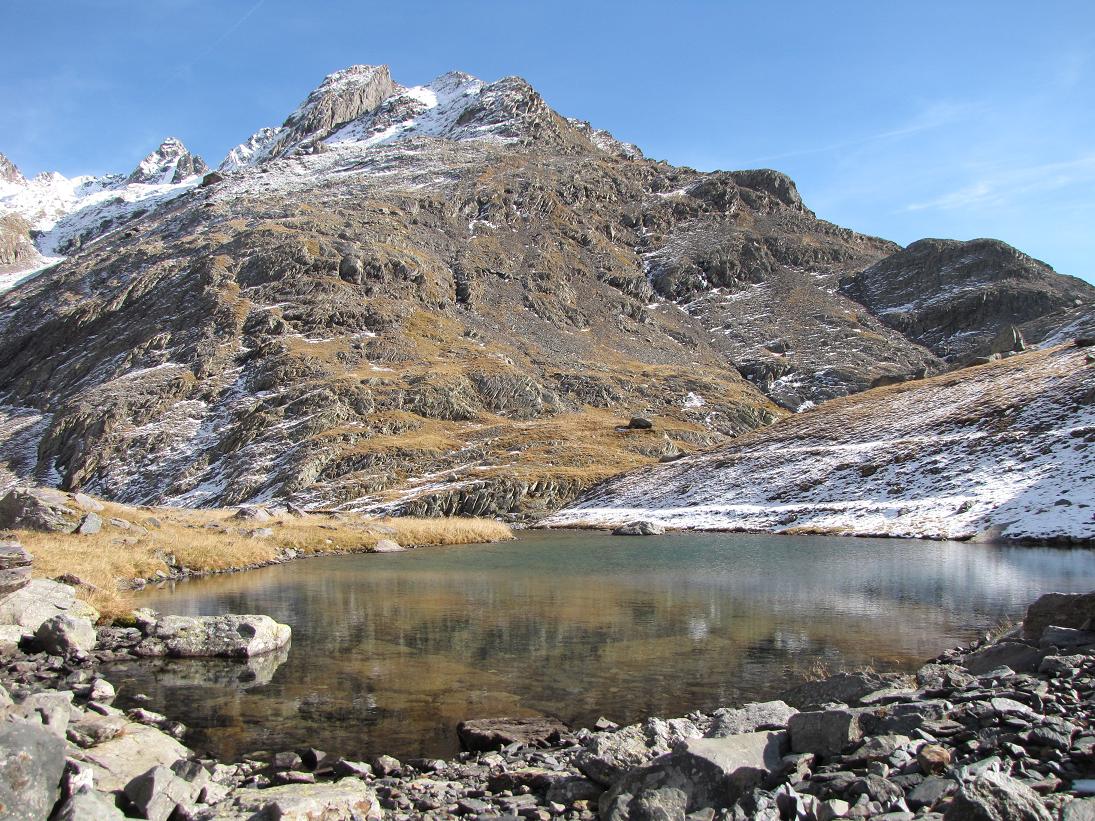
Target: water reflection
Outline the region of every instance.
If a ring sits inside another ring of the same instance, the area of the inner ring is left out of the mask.
[[[907,668],[1022,608],[1040,592],[1093,588],[1095,552],[1010,548],[952,543],[688,533],[640,540],[566,532],[525,534],[518,543],[310,560],[254,572],[196,580],[144,595],[141,604],[177,614],[266,613],[293,626],[293,648],[285,663],[235,677],[223,667],[173,672],[171,664],[127,664],[111,677],[129,692],[146,692],[155,706],[198,730],[193,743],[227,757],[260,748],[313,746],[344,754],[448,755],[456,750],[455,723],[468,717],[546,713],[579,724],[603,715],[625,722],[651,714],[670,715],[766,696],[782,688],[791,674],[822,662],[832,667],[870,663],[883,668]]]

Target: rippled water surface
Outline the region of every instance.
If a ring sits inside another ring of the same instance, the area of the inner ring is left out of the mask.
[[[193,727],[192,745],[228,758],[259,749],[317,748],[345,755],[448,756],[457,750],[455,724],[465,718],[548,713],[580,726],[602,715],[624,723],[652,715],[672,716],[773,695],[809,668],[869,664],[881,669],[907,669],[1009,616],[1020,616],[1025,605],[1042,592],[1095,588],[1095,552],[933,542],[730,534],[679,534],[629,539],[584,532],[529,532],[513,543],[312,559],[244,573],[193,580],[142,594],[139,604],[174,614],[265,613],[293,627],[289,653],[245,662],[180,660],[117,664],[107,673],[127,697],[140,691],[152,697],[152,707]]]

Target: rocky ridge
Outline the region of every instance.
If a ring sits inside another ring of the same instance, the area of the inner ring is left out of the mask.
[[[198,631],[138,610],[135,625],[79,632],[68,624],[91,624],[62,584],[31,582],[55,587],[34,596],[54,603],[55,615],[0,606],[0,620],[23,621],[18,640],[0,649],[0,736],[23,751],[18,773],[9,756],[0,767],[0,802],[10,801],[14,784],[31,817],[194,819],[293,817],[422,819],[516,817],[536,819],[795,819],[817,821],[845,818],[1074,821],[1092,812],[1095,738],[1091,726],[1091,701],[1095,686],[1095,633],[1089,632],[1095,594],[1048,594],[1030,606],[1023,624],[1000,638],[945,652],[909,676],[868,672],[843,673],[798,685],[772,701],[620,727],[605,719],[576,733],[548,718],[467,721],[458,729],[467,751],[455,759],[400,761],[383,754],[368,762],[348,760],[315,749],[253,753],[232,764],[203,758],[179,743],[187,730],[178,722],[140,707],[124,711],[111,706],[116,694],[106,678],[110,662],[162,652],[158,637],[188,635],[176,655],[225,651],[221,636],[247,637],[233,625],[245,619],[261,634],[260,617],[207,617]]]
[[[923,239],[844,280],[840,289],[875,313],[885,323],[950,361],[967,361],[972,356],[993,354],[992,343],[1001,330],[1015,325],[1020,334],[1032,340],[1044,340],[1060,328],[1070,325],[1078,309],[1089,303],[1091,287],[1079,279],[1058,275],[1051,267],[999,241],[986,239],[967,241]]]
[[[609,475],[712,445],[833,397],[941,371],[948,364],[852,297],[842,282],[901,249],[815,218],[788,177],[771,170],[703,173],[651,160],[604,132],[557,114],[527,82],[511,76],[490,84],[457,72],[413,88],[395,84],[386,67],[356,66],[328,77],[278,128],[263,129],[231,153],[216,174],[158,186],[130,183],[149,195],[83,216],[39,246],[72,254],[66,261],[0,299],[1,460],[9,478],[89,491],[124,502],[223,505],[279,499],[314,507],[420,514],[469,513],[527,520],[543,516]],[[636,414],[656,420],[652,429],[632,430],[625,421]],[[1092,296],[1078,292],[1082,317]]]

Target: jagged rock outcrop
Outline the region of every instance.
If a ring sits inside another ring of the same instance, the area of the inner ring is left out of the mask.
[[[0,269],[17,267],[22,268],[31,267],[41,259],[30,233],[30,224],[18,214],[12,213],[0,213]]]
[[[844,280],[841,291],[873,311],[884,323],[931,349],[935,354],[953,361],[991,353],[992,341],[1012,325],[1033,341],[1040,341],[1078,307],[1091,312],[1095,306],[1095,288],[1079,279],[1058,275],[1051,267],[996,239],[977,239],[965,242],[953,240],[923,239]]]
[[[155,151],[146,156],[127,178],[128,183],[157,184],[179,183],[193,176],[205,174],[209,169],[201,157],[191,154],[181,141],[173,137],[167,137]]]
[[[17,183],[22,183],[26,180],[16,165],[8,158],[4,155],[0,153],[0,182]]]

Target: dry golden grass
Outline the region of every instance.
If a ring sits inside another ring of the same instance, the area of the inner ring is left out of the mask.
[[[304,554],[369,552],[380,539],[391,539],[406,547],[478,543],[512,539],[510,527],[492,520],[470,518],[428,519],[401,518],[379,519],[362,516],[313,514],[302,517],[278,516],[267,522],[232,520],[234,509],[198,510],[167,508],[134,508],[108,503],[101,516],[125,519],[145,530],[126,530],[107,525],[95,535],[57,534],[17,531],[18,538],[34,556],[34,576],[49,578],[70,574],[85,583],[80,594],[109,619],[126,614],[131,608],[127,591],[135,579],[146,579],[169,573],[172,567],[184,567],[195,573],[221,572],[274,562],[288,548]],[[261,527],[269,527],[273,535],[253,538],[248,532]]]

